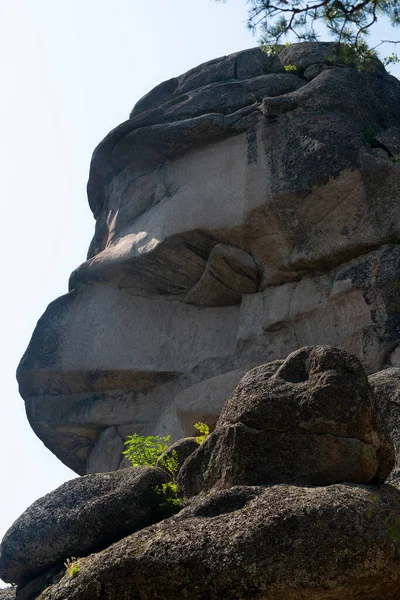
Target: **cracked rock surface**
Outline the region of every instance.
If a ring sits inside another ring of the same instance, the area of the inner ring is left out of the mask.
[[[323,346],[303,348],[291,354],[282,364],[278,362],[257,367],[246,374],[224,407],[215,429],[205,442],[184,464],[179,474],[179,484],[182,495],[188,497],[237,485],[265,485],[275,483],[314,485],[328,485],[341,482],[364,483],[385,481],[394,466],[393,446],[385,427],[381,423],[375,405],[375,399],[362,366],[357,358],[340,349]]]
[[[369,381],[377,401],[377,407],[385,423],[391,439],[394,445],[396,458],[395,462],[395,466],[390,476],[389,480],[397,486],[400,482],[400,430],[399,426],[400,420],[400,368],[396,367],[392,367],[369,376]]]
[[[64,561],[72,557],[77,557],[105,548],[115,541],[160,519],[159,498],[155,488],[170,480],[170,476],[163,470],[153,467],[136,467],[109,473],[94,474],[68,481],[52,492],[39,499],[26,510],[6,533],[2,541],[0,551],[0,577],[6,581],[24,585],[55,566],[62,569]]]
[[[178,598],[185,600],[212,600],[222,598],[232,600],[256,599],[275,600],[396,600],[400,592],[400,575],[397,545],[388,537],[385,520],[388,511],[398,509],[400,492],[385,486],[379,490],[380,495],[372,519],[368,517],[372,493],[378,491],[372,486],[342,484],[325,487],[302,487],[283,485],[264,487],[237,486],[196,500],[176,516],[129,536],[100,553],[81,559],[79,576],[71,580],[66,576],[57,584],[44,591],[39,600],[168,600]]]
[[[397,398],[400,385],[395,368],[375,374],[370,383],[358,358],[336,347],[313,346],[299,349],[286,358],[257,367],[246,374],[225,404],[214,431],[200,447],[192,437],[171,444],[165,454],[175,453],[179,469],[177,479],[178,495],[185,498],[182,509],[172,517],[156,488],[171,477],[155,467],[135,467],[110,473],[93,474],[68,482],[32,505],[12,526],[0,546],[0,577],[18,582],[17,600],[234,600],[397,600],[400,593],[400,572],[398,540],[392,535],[400,514],[400,490],[383,483],[394,465],[394,449],[385,426],[387,414],[378,408]],[[78,558],[74,577],[62,568],[64,559],[72,554]]]
[[[330,344],[356,354],[369,374],[396,363],[395,349],[400,339],[399,241],[400,237],[400,164],[397,159],[400,124],[400,81],[387,74],[378,61],[371,73],[331,64],[332,44],[300,43],[284,49],[278,57],[268,57],[257,47],[210,61],[158,86],[137,102],[128,120],[115,128],[94,150],[88,185],[88,199],[97,222],[87,260],[70,275],[70,292],[51,303],[38,323],[17,373],[31,427],[52,452],[79,474],[110,471],[124,466],[120,451],[128,434],[171,434],[173,440],[194,435],[193,423],[204,420],[213,429],[226,399],[248,369],[281,358],[305,345]],[[289,64],[297,68],[293,73],[284,71]]]

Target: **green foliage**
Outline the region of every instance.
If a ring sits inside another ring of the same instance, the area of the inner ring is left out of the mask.
[[[170,516],[180,510],[181,506],[181,501],[178,497],[177,492],[177,486],[176,479],[178,472],[178,459],[176,451],[172,451],[169,455],[162,457],[159,463],[171,475],[172,480],[161,485],[155,488],[156,493],[161,495],[159,507],[164,516]]]
[[[393,53],[392,54],[382,59],[383,64],[386,66],[390,65],[391,64],[396,64],[400,62],[400,59],[397,54]]]
[[[134,466],[155,466],[157,463],[170,474],[172,480],[154,488],[156,492],[160,497],[160,502],[159,507],[164,517],[174,514],[180,510],[181,506],[181,501],[178,497],[176,480],[178,472],[178,457],[176,451],[172,451],[164,456],[162,456],[168,448],[172,436],[159,437],[161,436],[141,436],[135,433],[128,437],[125,443],[126,449],[122,453],[130,462]],[[209,427],[204,423],[198,422],[193,426],[198,430],[200,435],[196,437],[197,444],[202,444],[210,433]],[[72,558],[65,563],[67,569],[73,569],[74,573],[69,577],[74,577],[79,571],[79,565],[73,565],[72,561],[77,560]]]
[[[121,453],[131,462],[132,466],[155,466],[159,457],[163,454],[168,447],[171,437],[171,436],[162,437],[158,436],[141,436],[135,433],[127,438],[125,445],[127,449]]]
[[[284,70],[287,72],[295,72],[297,71],[297,67],[294,65],[291,64],[284,66]]]
[[[343,43],[339,45],[329,59],[332,64],[337,64],[344,65],[355,68],[362,72],[367,72],[372,71],[376,63],[378,57],[376,51],[373,49],[369,49],[365,42],[359,42],[358,46],[347,43]]]
[[[181,506],[181,502],[177,495],[177,488],[176,479],[178,471],[178,459],[176,451],[172,451],[167,456],[162,456],[168,448],[172,436],[159,437],[161,436],[141,436],[135,433],[128,437],[125,443],[126,449],[122,454],[131,462],[132,466],[156,466],[158,460],[159,465],[170,474],[172,480],[155,487],[155,491],[160,497],[160,501],[159,508],[164,517],[169,516],[177,512]]]
[[[80,570],[78,559],[74,557],[69,558],[64,562],[64,566],[65,566],[69,577],[72,579],[76,577],[79,574]]]
[[[400,0],[331,0],[247,0],[249,7],[247,23],[249,30],[261,32],[261,41],[265,46],[277,48],[276,54],[282,50],[282,41],[289,35],[297,41],[318,41],[325,29],[339,45],[346,44],[352,46],[362,58],[365,54],[366,45],[365,39],[371,28],[382,18],[387,18],[393,27],[400,25]],[[400,43],[396,40],[381,40],[377,47],[385,43],[394,44]],[[227,0],[215,0],[220,3]]]
[[[175,480],[168,482],[162,484],[162,485],[155,488],[156,493],[160,495],[160,501],[159,508],[165,518],[172,515],[179,511],[181,507],[181,501],[177,495],[177,484]]]
[[[279,54],[284,48],[289,46],[292,44],[289,42],[285,42],[287,43],[281,44],[268,45],[264,43],[261,47],[262,52],[266,54],[268,56],[275,56]]]
[[[163,457],[159,460],[159,464],[175,479],[177,475],[178,471],[178,460],[176,451],[172,451],[169,455]]]
[[[194,426],[199,432],[200,436],[199,434],[196,438],[196,442],[200,445],[203,444],[206,439],[210,433],[210,429],[208,425],[202,422],[196,422]]]

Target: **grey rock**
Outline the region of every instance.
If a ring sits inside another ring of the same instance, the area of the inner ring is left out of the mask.
[[[0,588],[0,600],[15,600],[16,596],[16,589],[12,587],[8,587],[6,588]]]
[[[298,108],[298,104],[295,98],[291,96],[287,96],[281,97],[265,97],[262,103],[261,109],[263,113],[266,117],[273,117],[293,111]]]
[[[294,65],[300,70],[305,70],[317,64],[324,64],[328,65],[337,64],[341,67],[348,67],[348,65],[340,64],[340,56],[338,57],[336,51],[339,45],[335,42],[299,42],[301,43],[291,44],[284,48],[276,58],[274,64],[275,67],[279,65],[285,66],[290,65]],[[368,71],[378,75],[384,76],[386,73],[384,66],[377,58],[372,65],[368,67]]]
[[[146,110],[158,107],[174,98],[191,91],[212,84],[236,80],[243,80],[260,76],[267,74],[271,70],[274,61],[272,57],[267,56],[260,48],[256,47],[226,56],[211,60],[196,67],[179,77],[174,78],[159,85],[137,102],[131,114],[132,117]]]
[[[41,575],[31,580],[24,585],[19,585],[17,589],[16,600],[34,600],[49,586],[57,584],[66,573],[66,569],[65,564],[51,568]]]
[[[86,469],[87,473],[106,473],[112,471],[117,470],[121,461],[121,455],[124,449],[124,440],[115,427],[107,427],[98,436],[95,441],[89,458],[87,462]]]
[[[316,111],[321,110],[325,111],[334,110],[347,115],[357,116],[364,121],[366,127],[373,127],[379,124],[381,116],[387,127],[398,125],[400,106],[394,101],[398,95],[397,84],[389,77],[380,78],[372,73],[363,73],[349,67],[343,68],[338,67],[331,69],[325,70],[307,85],[290,94],[297,99],[299,106]],[[363,102],[360,102],[360,97],[355,90],[359,86],[358,93],[363,95]],[[388,110],[386,113],[385,107],[386,101]]]
[[[303,74],[303,77],[308,81],[310,81],[319,75],[322,71],[327,70],[333,68],[330,66],[325,64],[317,63],[316,63],[311,65],[306,68]]]
[[[305,599],[310,600],[396,600],[400,594],[400,580],[397,543],[389,537],[386,520],[388,511],[399,511],[400,492],[385,486],[381,488],[363,486],[335,485],[322,488],[281,485],[266,487],[238,487],[199,499],[172,518],[127,537],[99,554],[94,554],[80,561],[80,574],[74,579],[63,578],[59,584],[49,588],[40,596],[40,600],[130,600],[150,597],[154,600],[197,600],[227,598],[234,600],[265,598],[269,600]],[[371,495],[377,491],[380,497],[370,519]]]
[[[290,355],[273,374],[270,365],[256,367],[244,377],[224,407],[215,430],[195,453],[186,461],[179,474],[178,481],[180,492],[186,497],[239,485],[263,485],[281,483],[308,485],[328,485],[341,482],[366,483],[383,480],[390,474],[394,464],[394,450],[386,430],[380,421],[367,377],[358,359],[342,350],[326,346],[302,348]]]
[[[303,86],[305,81],[295,75],[287,73],[272,73],[245,80],[233,80],[223,83],[211,84],[174,98],[168,102],[149,110],[136,115],[134,111],[131,115],[131,124],[135,127],[144,127],[192,118],[209,113],[218,113],[228,115],[233,113],[248,105],[261,100],[263,96],[277,96],[291,92]]]
[[[374,392],[378,409],[388,431],[395,450],[395,455],[396,459],[395,466],[389,480],[396,484],[400,484],[400,431],[399,427],[400,419],[400,368],[389,368],[369,376],[369,382]]]
[[[187,437],[189,438],[184,438],[170,445],[166,451],[161,455],[157,461],[157,466],[164,469],[167,461],[172,458],[176,461],[177,469],[178,473],[185,461],[199,446],[197,442],[195,437]]]
[[[400,367],[400,344],[399,344],[392,350],[388,359],[388,367]]]
[[[5,581],[24,584],[73,556],[77,557],[105,548],[114,542],[137,530],[156,522],[160,518],[159,507],[159,497],[154,488],[171,479],[163,470],[153,467],[137,467],[105,474],[94,474],[69,481],[37,501],[26,510],[5,534],[0,547],[0,576]]]
[[[199,306],[224,306],[241,303],[242,295],[255,293],[258,289],[260,272],[252,257],[241,249],[223,244],[216,244],[210,254],[205,269],[200,279],[191,289],[186,296],[185,302]]]
[[[297,44],[285,49],[279,57],[269,57],[256,48],[211,61],[160,85],[137,104],[131,118],[111,132],[94,152],[88,186],[88,199],[96,218],[95,236],[87,260],[71,274],[69,294],[51,304],[39,322],[17,374],[32,429],[59,458],[79,473],[117,468],[122,441],[131,433],[171,435],[173,440],[193,435],[193,423],[202,419],[214,426],[222,406],[237,385],[237,374],[282,357],[303,346],[317,344],[337,345],[357,355],[369,373],[382,369],[400,336],[399,275],[400,206],[398,199],[400,168],[385,149],[371,147],[367,131],[378,128],[387,132],[400,127],[400,82],[387,74],[361,73],[354,69],[329,65],[330,45]],[[315,66],[330,67],[308,81],[300,75]],[[283,72],[283,65],[298,64],[297,74]]]
[[[40,321],[18,372],[21,393],[25,399],[28,418],[35,432],[60,459],[81,474],[86,473],[90,455],[105,427],[115,427],[122,438],[135,432],[145,435],[172,435],[172,440],[195,435],[193,426],[196,421],[204,421],[214,427],[226,399],[231,395],[242,376],[253,367],[285,356],[302,346],[320,344],[339,346],[358,356],[370,373],[381,369],[400,336],[399,277],[400,245],[388,245],[324,274],[270,287],[259,293],[244,295],[240,305],[225,307],[199,307],[163,299],[135,296],[107,285],[85,286],[52,304]],[[107,465],[111,468],[120,457],[119,448],[107,452]]]
[[[386,130],[374,136],[373,141],[376,144],[385,149],[394,157],[400,157],[400,127],[391,127]]]
[[[275,62],[281,64],[282,66],[293,65],[300,69],[305,69],[317,63],[331,63],[334,56],[337,44],[333,42],[332,43],[322,42],[301,42],[294,44],[290,44],[282,50],[276,58]]]

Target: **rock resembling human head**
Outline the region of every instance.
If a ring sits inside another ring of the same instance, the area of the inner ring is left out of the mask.
[[[124,440],[129,433],[172,435],[174,439],[193,433],[193,424],[200,419],[213,427],[226,399],[248,369],[285,356],[304,345],[321,344],[337,345],[357,355],[369,373],[395,363],[398,358],[400,285],[397,275],[400,253],[400,81],[387,74],[379,61],[370,73],[333,62],[333,44],[298,44],[286,48],[277,56],[268,56],[257,48],[213,60],[156,87],[136,104],[128,120],[114,129],[96,148],[91,165],[87,196],[97,224],[87,259],[70,277],[70,292],[52,303],[40,319],[17,372],[30,423],[39,437],[63,462],[80,474],[119,469]]]

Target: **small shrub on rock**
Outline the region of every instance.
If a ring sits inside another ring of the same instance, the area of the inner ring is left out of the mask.
[[[78,559],[74,557],[70,557],[72,558],[68,558],[64,563],[64,567],[65,565],[68,574],[71,579],[75,578],[79,573],[80,571],[79,562],[78,564]]]
[[[158,436],[141,436],[135,433],[128,437],[125,443],[126,449],[121,453],[131,462],[132,466],[155,466],[159,457],[163,454],[168,447],[171,437],[171,436],[162,437]]]
[[[202,422],[198,422],[193,426],[199,431],[199,435],[196,437],[196,441],[199,445],[203,444],[206,439],[210,433],[210,429],[208,425]]]

